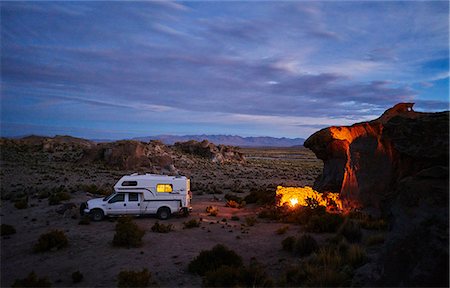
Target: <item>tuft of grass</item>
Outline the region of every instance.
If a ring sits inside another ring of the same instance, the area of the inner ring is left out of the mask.
[[[66,192],[62,191],[62,192],[51,193],[49,197],[48,198],[48,204],[51,205],[57,205],[61,203],[61,201],[63,201],[70,200],[71,198],[70,194]]]
[[[281,242],[282,246],[282,249],[289,252],[293,252],[296,241],[295,237],[291,236],[290,236],[286,238]]]
[[[285,225],[281,227],[276,230],[276,234],[279,235],[285,234],[289,229],[289,225]]]
[[[324,267],[324,268],[313,270],[309,274],[306,282],[306,286],[313,287],[342,287],[348,286],[348,277],[343,273],[337,270],[328,267]]]
[[[206,208],[206,212],[211,216],[216,216],[218,215],[218,211],[219,211],[217,207],[215,206],[207,206]]]
[[[73,272],[71,276],[72,278],[73,283],[77,283],[81,282],[84,276],[83,275],[80,271],[77,271]]]
[[[21,198],[15,201],[14,204],[15,208],[19,209],[19,210],[28,208],[28,197],[23,197],[25,198]]]
[[[44,234],[43,234],[39,237],[38,242],[34,245],[33,250],[35,252],[45,252],[54,249],[59,250],[64,248],[68,246],[68,240],[66,236],[63,231],[57,230],[53,230],[49,232]]]
[[[385,235],[383,234],[373,234],[375,235],[371,235],[366,238],[365,243],[368,246],[373,246],[377,245],[382,244],[385,242]]]
[[[225,207],[236,208],[240,208],[240,204],[237,202],[233,200],[228,200],[225,205]]]
[[[34,271],[30,273],[29,272],[28,276],[22,279],[16,279],[12,285],[12,287],[51,287],[51,283],[48,279],[47,277],[40,278],[36,275]]]
[[[294,245],[294,252],[301,257],[310,255],[312,253],[318,250],[319,247],[317,241],[311,236],[307,234],[304,234],[297,239]]]
[[[343,222],[344,220],[343,216],[339,214],[333,213],[324,213],[326,214],[319,215],[315,215],[311,216],[305,228],[308,232],[325,233],[329,233],[336,232]]]
[[[246,217],[245,220],[246,225],[249,226],[253,226],[257,223],[257,219],[255,217],[249,216],[251,217]]]
[[[233,215],[232,217],[231,215],[231,220],[234,221],[239,221],[240,219],[240,217]]]
[[[124,270],[119,273],[118,276],[118,287],[148,287],[155,286],[156,283],[153,282],[151,273],[146,268],[141,271]]]
[[[146,232],[140,228],[133,222],[131,217],[123,217],[119,218],[115,228],[116,232],[113,239],[113,246],[132,248],[130,247],[140,247],[142,244],[142,238]]]
[[[200,227],[201,222],[195,219],[191,219],[191,220],[184,222],[183,223],[184,226],[183,229],[188,229],[193,228]]]
[[[364,249],[360,245],[352,244],[347,250],[345,255],[346,261],[349,264],[354,268],[356,268],[362,266],[367,260],[367,255]]]
[[[337,249],[333,249],[333,247],[321,247],[312,262],[321,266],[330,268],[335,269],[339,268],[343,261],[342,257]]]
[[[217,244],[210,250],[205,250],[201,251],[199,255],[190,262],[188,268],[189,272],[204,276],[207,272],[217,270],[220,266],[239,267],[243,266],[242,258],[232,250],[221,244]]]
[[[348,242],[353,243],[360,242],[362,237],[362,234],[360,226],[358,223],[349,219],[346,219],[342,226],[339,229],[337,234],[343,236]]]
[[[16,229],[11,225],[5,224],[1,224],[1,231],[0,236],[6,236],[11,235],[16,233]]]
[[[158,222],[156,222],[151,228],[151,229],[153,232],[162,233],[168,233],[173,230],[173,225],[171,224],[166,224],[168,225],[162,224],[161,224]]]

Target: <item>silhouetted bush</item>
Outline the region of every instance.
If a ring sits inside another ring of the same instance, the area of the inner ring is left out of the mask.
[[[240,204],[237,202],[233,200],[228,200],[225,205],[226,207],[235,208],[240,208]]]
[[[344,219],[342,215],[333,213],[324,213],[326,214],[318,215],[312,215],[305,227],[306,231],[310,232],[323,233],[327,233],[336,232],[342,223],[343,223]]]
[[[188,229],[193,228],[200,227],[201,222],[195,219],[191,219],[191,220],[184,222],[183,221],[184,226],[183,229]]]
[[[121,271],[118,275],[118,287],[150,287],[155,286],[156,283],[153,282],[151,273],[145,268],[141,272],[128,270]]]
[[[131,217],[123,217],[119,218],[115,228],[116,232],[113,239],[113,245],[121,247],[140,247],[142,244],[142,238],[146,232],[140,228],[133,222]]]
[[[1,231],[0,236],[5,236],[15,234],[16,232],[15,228],[11,225],[5,224],[1,224]]]
[[[231,216],[231,220],[234,221],[239,221],[240,219],[240,217],[236,216]]]
[[[233,201],[239,204],[241,203],[243,199],[242,198],[238,196],[233,194],[228,193],[226,194],[225,194],[224,198],[228,201]]]
[[[28,197],[23,197],[25,198],[21,198],[17,200],[16,200],[14,204],[15,208],[20,209],[24,209],[28,208]]]
[[[33,248],[34,252],[43,252],[48,251],[54,249],[59,250],[68,246],[68,240],[64,232],[59,230],[53,230],[49,232],[41,235],[38,240],[38,243],[35,244]]]
[[[373,246],[381,244],[385,242],[385,235],[383,234],[374,234],[376,235],[371,235],[367,237],[365,241],[364,241],[367,246]]]
[[[338,235],[342,235],[344,237],[351,243],[360,242],[362,237],[362,234],[361,229],[359,224],[347,218],[343,225],[339,228]]]
[[[16,279],[12,285],[12,287],[51,287],[51,283],[48,279],[47,277],[39,278],[38,277],[34,272],[31,272],[26,278],[22,279]]]
[[[296,241],[295,237],[291,236],[290,236],[286,238],[281,242],[283,250],[291,252],[293,252],[294,246]]]
[[[289,230],[289,226],[287,225],[285,225],[281,227],[276,230],[276,234],[280,235],[284,234]]]
[[[219,211],[217,207],[215,206],[207,206],[206,208],[206,212],[211,216],[216,216],[218,215],[218,211]]]
[[[262,191],[260,190],[254,190],[249,193],[243,200],[248,204],[251,204],[256,203],[260,205],[271,205],[271,206],[275,205],[275,199],[276,194],[275,190],[268,190],[270,189]]]
[[[311,236],[307,234],[304,234],[297,239],[295,243],[294,249],[293,249],[296,254],[300,256],[307,256],[311,254],[313,252],[317,251],[319,247],[316,240]]]
[[[75,271],[77,272],[73,272],[71,276],[72,278],[73,283],[77,283],[81,282],[83,278],[83,274],[79,271]]]
[[[364,264],[367,260],[367,256],[365,250],[360,245],[352,244],[347,250],[345,256],[346,254],[346,262],[353,267],[356,268]]]
[[[61,203],[61,201],[63,201],[70,200],[71,198],[70,194],[66,192],[62,191],[64,192],[57,192],[51,193],[49,197],[48,196],[48,201],[49,205],[57,205]]]
[[[215,270],[222,266],[239,267],[243,267],[242,258],[238,254],[221,244],[218,244],[211,249],[213,250],[205,250],[201,251],[199,255],[194,259],[190,262],[188,268],[189,272],[198,274],[202,276],[206,274],[207,272]]]
[[[171,224],[166,224],[168,225],[162,224],[161,224],[158,222],[156,222],[151,228],[151,229],[153,232],[162,233],[168,233],[173,230],[173,225]]]
[[[251,216],[250,217],[246,217],[245,220],[246,225],[249,226],[254,226],[257,222],[256,218]]]

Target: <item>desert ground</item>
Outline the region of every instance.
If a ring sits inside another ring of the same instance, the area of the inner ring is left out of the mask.
[[[172,216],[169,220],[161,221],[153,217],[137,217],[133,221],[145,231],[142,246],[137,248],[117,248],[112,245],[117,219],[106,219],[100,222],[92,222],[88,225],[78,225],[81,219],[77,208],[61,214],[56,212],[67,203],[79,204],[112,191],[112,186],[121,176],[135,172],[111,169],[100,164],[86,163],[82,164],[69,160],[77,157],[76,152],[53,153],[25,151],[14,151],[3,148],[1,167],[2,200],[1,205],[1,223],[14,226],[16,233],[1,238],[1,286],[11,286],[15,280],[25,278],[32,270],[40,277],[47,277],[53,286],[68,287],[106,287],[117,286],[117,276],[121,270],[141,270],[146,267],[152,274],[152,278],[160,287],[193,287],[202,285],[202,277],[188,272],[187,265],[203,250],[207,250],[220,243],[242,256],[245,266],[253,259],[261,263],[275,283],[289,266],[299,263],[300,258],[282,250],[281,242],[288,236],[298,236],[302,232],[302,226],[258,218],[258,213],[263,207],[257,204],[249,204],[241,208],[225,207],[224,195],[231,194],[243,197],[253,191],[274,192],[278,185],[289,186],[312,185],[317,175],[321,172],[322,164],[311,151],[302,147],[294,148],[241,148],[246,158],[245,163],[227,163],[219,164],[203,159],[195,159],[195,164],[175,163],[180,173],[191,178],[193,212],[187,218]],[[60,250],[34,254],[33,247],[40,235],[55,229],[65,231],[70,246]],[[44,192],[59,187],[70,194],[70,200],[63,201],[58,205],[50,205]],[[174,229],[168,233],[152,232],[151,227],[158,221],[164,224],[172,224]],[[28,209],[16,209],[14,200],[28,194]],[[201,223],[200,227],[185,230],[183,222],[197,218]],[[71,274],[79,270],[83,275],[83,281],[73,284]],[[333,234],[321,233],[314,236],[318,243],[323,243]],[[206,212],[206,206],[218,207],[218,216],[212,216]],[[290,227],[280,236],[275,232],[284,225]]]

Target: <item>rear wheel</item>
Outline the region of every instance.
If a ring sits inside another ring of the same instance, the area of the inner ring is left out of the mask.
[[[102,210],[98,209],[94,209],[90,214],[91,214],[91,217],[93,221],[101,221],[104,217],[104,212]]]
[[[169,218],[171,214],[171,212],[169,208],[167,207],[162,207],[158,209],[157,214],[158,218],[162,220],[165,220]]]

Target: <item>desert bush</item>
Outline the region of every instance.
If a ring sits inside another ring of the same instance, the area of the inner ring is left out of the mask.
[[[253,260],[248,267],[240,267],[220,266],[217,270],[208,271],[203,279],[203,286],[208,287],[273,287],[273,282],[268,275],[261,265],[255,260]]]
[[[254,226],[257,222],[256,218],[251,216],[250,217],[246,217],[245,220],[246,225],[249,226]]]
[[[188,229],[193,228],[200,227],[201,222],[195,219],[191,219],[191,220],[184,222],[183,223],[184,226],[183,229]]]
[[[276,194],[275,189],[267,189],[263,191],[261,190],[255,190],[251,191],[243,200],[248,204],[251,204],[256,203],[260,205],[269,205],[273,206],[275,204]]]
[[[151,273],[146,268],[141,271],[137,271],[127,270],[121,271],[118,275],[118,287],[148,287],[155,286],[156,283],[153,282]]]
[[[347,250],[345,255],[345,259],[348,264],[355,268],[356,268],[362,265],[366,262],[367,258],[367,256],[365,250],[360,245],[352,244]]]
[[[311,236],[307,234],[304,234],[297,239],[294,245],[294,249],[293,249],[296,254],[303,257],[303,256],[307,256],[314,252],[318,250],[319,247],[316,240]]]
[[[217,207],[215,206],[207,206],[206,208],[206,212],[211,216],[216,216],[218,215],[218,211],[219,211]]]
[[[386,220],[382,218],[374,218],[371,216],[360,211],[351,211],[348,215],[350,219],[354,220],[360,224],[361,228],[369,230],[385,230],[388,228],[388,224]]]
[[[59,250],[68,246],[68,240],[64,232],[59,230],[53,230],[49,232],[41,235],[38,240],[38,243],[35,244],[33,248],[34,252],[44,252],[53,249]]]
[[[81,282],[83,278],[83,274],[79,271],[74,271],[76,272],[73,272],[71,276],[72,278],[73,283],[77,283]]]
[[[49,205],[57,205],[61,203],[61,201],[63,201],[70,200],[71,198],[70,194],[66,192],[58,192],[54,193],[51,193],[49,197],[48,196],[48,201]]]
[[[286,251],[292,252],[294,248],[296,240],[295,237],[291,236],[290,236],[286,238],[281,242],[282,245],[282,249]]]
[[[224,198],[228,201],[233,201],[239,204],[241,203],[243,199],[242,198],[238,196],[233,194],[228,193],[226,194],[225,194]]]
[[[289,226],[287,225],[285,225],[281,227],[276,230],[276,234],[279,235],[285,234],[289,229]]]
[[[161,224],[158,222],[156,222],[151,228],[151,229],[153,232],[162,233],[168,233],[173,230],[173,225],[171,224],[166,224],[168,225],[162,224]]]
[[[118,220],[115,228],[116,232],[113,239],[113,245],[121,247],[140,247],[142,244],[142,238],[146,232],[140,228],[133,222],[131,217],[123,217]]]
[[[217,244],[210,250],[205,250],[201,251],[199,255],[190,262],[188,268],[189,272],[198,274],[202,276],[206,274],[207,272],[215,270],[222,266],[239,267],[243,266],[242,258],[232,250],[228,249],[228,248],[221,244]]]
[[[385,242],[385,235],[383,234],[373,234],[375,235],[371,235],[366,238],[365,243],[368,246],[373,246],[381,244]]]
[[[12,285],[12,287],[51,287],[51,283],[48,279],[47,277],[39,278],[38,277],[34,272],[30,272],[27,277],[22,279],[16,279]]]
[[[342,215],[333,213],[324,213],[326,214],[318,215],[312,215],[305,227],[306,231],[319,233],[336,232],[342,223],[343,223],[344,219]]]
[[[17,199],[14,203],[15,208],[20,209],[24,209],[28,208],[28,197],[24,197],[24,198]]]
[[[321,247],[318,252],[313,259],[312,262],[313,263],[317,264],[323,267],[338,268],[339,268],[342,263],[343,263],[343,259],[338,250],[333,247]]]
[[[1,231],[0,236],[5,236],[15,234],[16,232],[15,228],[11,225],[7,224],[1,224]]]
[[[362,235],[361,229],[359,224],[349,219],[346,219],[342,226],[339,229],[337,234],[347,238],[345,239],[351,243],[360,242]]]
[[[225,205],[226,207],[235,208],[240,208],[240,204],[237,202],[233,200],[228,200]]]
[[[232,215],[234,216],[231,216],[231,220],[234,221],[239,221],[240,219],[240,217],[236,216]]]
[[[325,267],[319,269],[313,270],[309,273],[308,278],[306,282],[306,286],[313,287],[344,287],[349,286],[348,276],[342,272],[338,270],[329,267]]]
[[[78,224],[81,225],[89,225],[91,220],[90,221],[90,216],[88,215],[83,215],[80,220]]]

